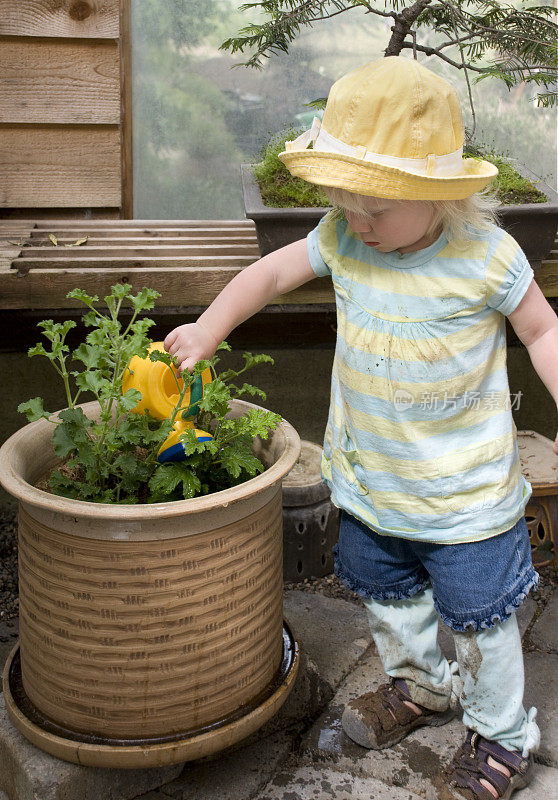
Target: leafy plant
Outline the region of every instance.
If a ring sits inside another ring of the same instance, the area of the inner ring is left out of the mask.
[[[158,502],[188,498],[224,489],[242,482],[262,471],[265,466],[253,455],[251,447],[255,436],[267,437],[280,421],[281,416],[261,409],[253,409],[237,420],[226,419],[232,399],[246,395],[266,397],[262,391],[247,383],[237,387],[232,381],[256,364],[274,361],[269,356],[244,353],[244,366],[237,371],[230,369],[218,375],[215,370],[219,357],[197,363],[192,372],[178,372],[178,364],[169,354],[157,351],[149,353],[151,361],[161,361],[173,369],[177,386],[178,400],[169,420],[157,420],[149,414],[132,413],[141,398],[141,391],[132,388],[122,394],[122,379],[132,356],[146,357],[152,341],[146,333],[156,323],[148,318],[139,318],[140,314],[153,308],[159,292],[145,288],[133,296],[130,284],[116,284],[104,299],[108,313],[103,313],[93,305],[100,299],[79,289],[69,292],[67,297],[84,303],[89,310],[82,318],[84,326],[92,329],[72,354],[65,338],[76,325],[72,320],[57,324],[48,319],[38,323],[49,344],[48,349],[41,343],[30,349],[27,355],[47,357],[63,381],[69,407],[55,415],[45,410],[43,398],[35,397],[17,407],[31,421],[44,418],[54,424],[53,443],[55,452],[63,464],[50,475],[48,485],[52,493],[83,500],[106,503]],[[215,379],[205,388],[195,421],[196,427],[212,432],[212,440],[199,442],[191,430],[182,435],[186,458],[182,462],[162,464],[157,461],[158,451],[183,411],[182,406],[186,392],[199,375],[209,367]],[[99,405],[99,421],[89,419],[77,402],[85,392],[93,394]],[[129,322],[125,325],[119,317],[124,302],[131,304],[133,311]],[[224,341],[218,349],[231,349]],[[77,362],[83,365],[78,369],[70,369]]]

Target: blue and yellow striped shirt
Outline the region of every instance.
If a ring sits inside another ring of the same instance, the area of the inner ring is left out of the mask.
[[[517,307],[533,278],[533,272],[517,242],[499,227],[471,236],[467,244],[449,242],[443,233],[429,248],[404,255],[378,252],[366,245],[331,211],[307,237],[310,264],[318,276],[332,276],[337,306],[337,340],[332,376],[330,408],[324,443],[322,475],[332,492],[332,501],[379,533],[437,543],[460,543],[480,540],[510,529],[522,515],[532,489],[521,473],[506,367],[505,317]]]

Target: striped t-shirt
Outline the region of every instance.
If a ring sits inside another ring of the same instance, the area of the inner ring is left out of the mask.
[[[522,515],[532,489],[521,473],[506,367],[505,317],[516,308],[531,282],[534,274],[516,240],[495,225],[483,234],[472,234],[467,244],[449,242],[443,233],[430,247],[407,254],[379,252],[363,243],[343,220],[330,211],[307,238],[309,260],[317,276],[332,276],[337,306],[337,340],[332,376],[330,408],[324,443],[322,476],[330,488],[334,504],[355,516],[378,533],[438,543],[474,542],[509,530]]]

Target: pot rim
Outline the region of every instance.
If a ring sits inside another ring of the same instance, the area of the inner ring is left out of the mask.
[[[0,483],[8,493],[21,502],[41,509],[83,518],[134,521],[146,519],[166,518],[188,514],[199,514],[219,506],[224,508],[247,499],[280,481],[294,465],[299,455],[301,446],[300,437],[292,425],[283,418],[276,429],[284,436],[285,446],[278,460],[263,472],[237,486],[195,498],[157,503],[125,504],[107,504],[69,498],[38,489],[24,479],[14,467],[14,457],[21,446],[34,438],[38,430],[50,424],[45,418],[27,424],[10,436],[0,449]],[[232,400],[232,408],[246,411],[263,407],[241,400]],[[80,406],[86,414],[99,406],[96,400]]]

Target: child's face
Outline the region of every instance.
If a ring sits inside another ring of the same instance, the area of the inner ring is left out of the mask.
[[[429,205],[416,201],[394,200],[366,197],[367,212],[366,216],[347,210],[345,212],[349,225],[353,232],[359,234],[363,242],[381,252],[391,252],[396,250],[403,254],[422,249],[433,243],[439,234],[439,230],[435,235],[425,236],[433,219],[434,211]]]

